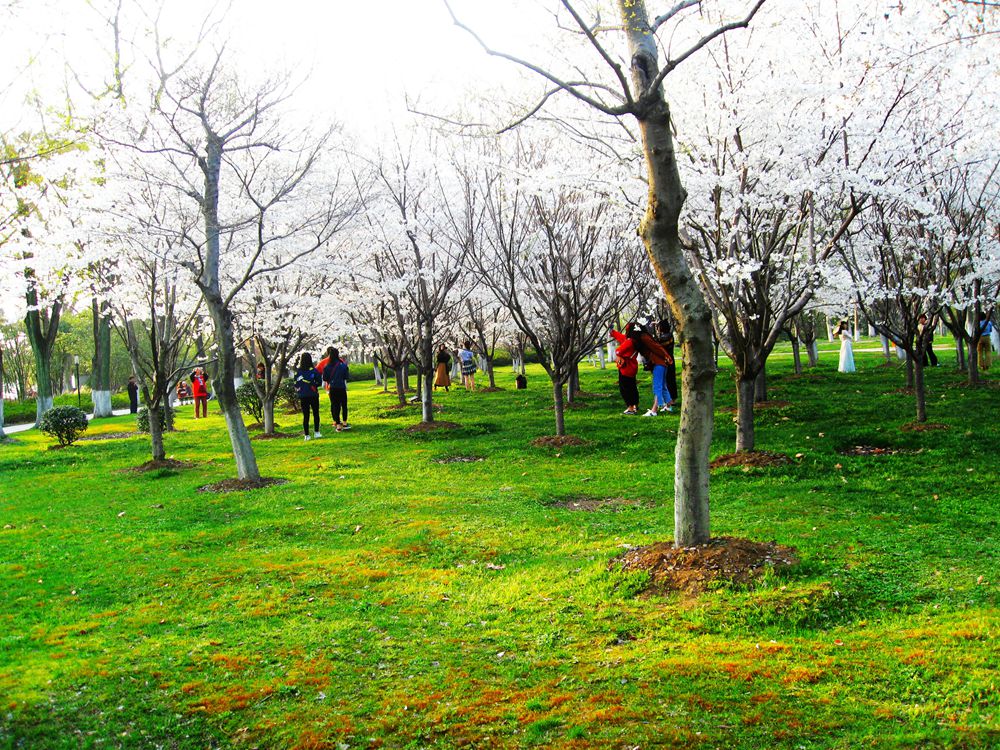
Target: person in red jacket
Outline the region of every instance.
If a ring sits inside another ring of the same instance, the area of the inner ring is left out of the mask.
[[[203,369],[198,367],[191,373],[191,388],[192,394],[195,404],[195,418],[203,417],[207,417],[207,409],[208,393],[206,380]]]
[[[638,356],[632,341],[628,336],[632,328],[632,322],[626,326],[626,334],[611,329],[611,335],[619,344],[615,353],[615,361],[619,374],[619,389],[626,406],[624,415],[637,415],[639,396],[637,385]]]
[[[665,381],[667,364],[673,364],[673,358],[660,343],[647,332],[635,326],[629,333],[629,337],[638,353],[652,366],[652,387],[654,398],[652,407],[643,415],[647,417],[656,417],[660,409],[672,411],[673,398],[666,386]]]

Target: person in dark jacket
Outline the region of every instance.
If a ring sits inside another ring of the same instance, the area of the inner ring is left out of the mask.
[[[314,429],[313,438],[323,437],[320,432],[319,399],[318,389],[322,382],[320,374],[316,370],[310,353],[306,352],[301,355],[294,381],[294,385],[302,408],[304,437],[306,441],[310,440],[309,429],[309,414],[311,409],[313,415]]]
[[[671,397],[676,401],[679,396],[679,392],[676,377],[676,364],[674,354],[675,340],[669,320],[662,319],[657,323],[658,333],[657,341],[666,350],[667,356],[667,362],[665,374],[665,385]]]
[[[328,352],[327,363],[323,368],[322,379],[329,392],[332,418],[336,426],[337,433],[351,428],[348,422],[347,387],[347,382],[349,378],[349,369],[347,363],[340,357],[339,350],[332,347]]]
[[[643,416],[648,417],[656,417],[661,408],[671,412],[672,396],[665,386],[666,364],[672,359],[661,345],[651,335],[637,325],[632,331],[629,337],[635,349],[652,367],[652,387],[654,398],[652,406]]]
[[[136,414],[138,410],[138,387],[135,376],[130,376],[128,382],[127,388],[129,399],[130,413]]]
[[[434,388],[443,387],[447,393],[451,384],[449,372],[451,367],[452,358],[445,344],[441,344],[438,351],[436,359],[437,366],[436,369],[436,375],[434,383]]]

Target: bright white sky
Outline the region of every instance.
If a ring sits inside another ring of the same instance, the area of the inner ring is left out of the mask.
[[[453,25],[442,0],[235,0],[224,24],[230,56],[248,71],[286,69],[298,80],[305,79],[299,105],[321,117],[331,117],[366,134],[374,124],[405,108],[405,95],[420,102],[422,108],[452,109],[470,87],[488,91],[503,83],[516,82],[521,75],[513,64],[488,57],[468,34]],[[111,35],[86,0],[0,0],[0,37],[0,126],[8,127],[22,105],[25,89],[33,86],[48,98],[57,95],[65,80],[64,59],[89,77],[107,79]],[[466,22],[505,50],[524,50],[527,39],[540,39],[542,28],[551,29],[552,21],[537,2],[518,0],[486,3],[482,0],[454,0],[453,6]],[[203,0],[165,0],[164,27],[181,39],[190,33],[211,4]],[[109,0],[91,0],[99,8]]]

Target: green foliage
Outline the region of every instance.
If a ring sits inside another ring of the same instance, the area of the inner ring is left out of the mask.
[[[236,395],[238,403],[242,413],[253,418],[255,422],[259,423],[263,421],[263,408],[255,386],[252,382],[248,381],[241,384],[236,390]]]
[[[176,412],[174,407],[163,405],[160,410],[160,420],[161,428],[165,431],[172,431],[174,428]],[[136,417],[136,428],[140,433],[148,434],[150,430],[149,411],[144,407],[140,407],[137,412]]]
[[[73,444],[83,432],[87,430],[89,424],[84,411],[74,406],[56,406],[44,413],[39,423],[40,431],[58,440],[59,445],[66,446]]]
[[[276,405],[283,408],[288,411],[297,412],[300,410],[300,406],[293,380],[285,377],[279,385],[278,392],[276,398]]]

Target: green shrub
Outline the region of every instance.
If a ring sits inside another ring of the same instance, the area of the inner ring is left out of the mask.
[[[45,434],[56,438],[61,446],[71,445],[89,427],[85,412],[81,409],[74,406],[58,406],[51,409],[42,416],[38,428]]]
[[[163,431],[171,431],[174,429],[175,409],[170,406],[162,406],[160,411],[161,417],[160,423]],[[149,419],[148,410],[144,407],[140,407],[136,415],[137,425],[137,430],[142,433],[149,434]]]
[[[243,413],[252,417],[259,423],[263,421],[263,407],[254,384],[248,381],[240,385],[236,390],[236,395],[239,407]]]
[[[286,378],[280,383],[276,400],[277,404],[289,411],[296,412],[300,411],[300,404],[294,384],[291,379]]]

